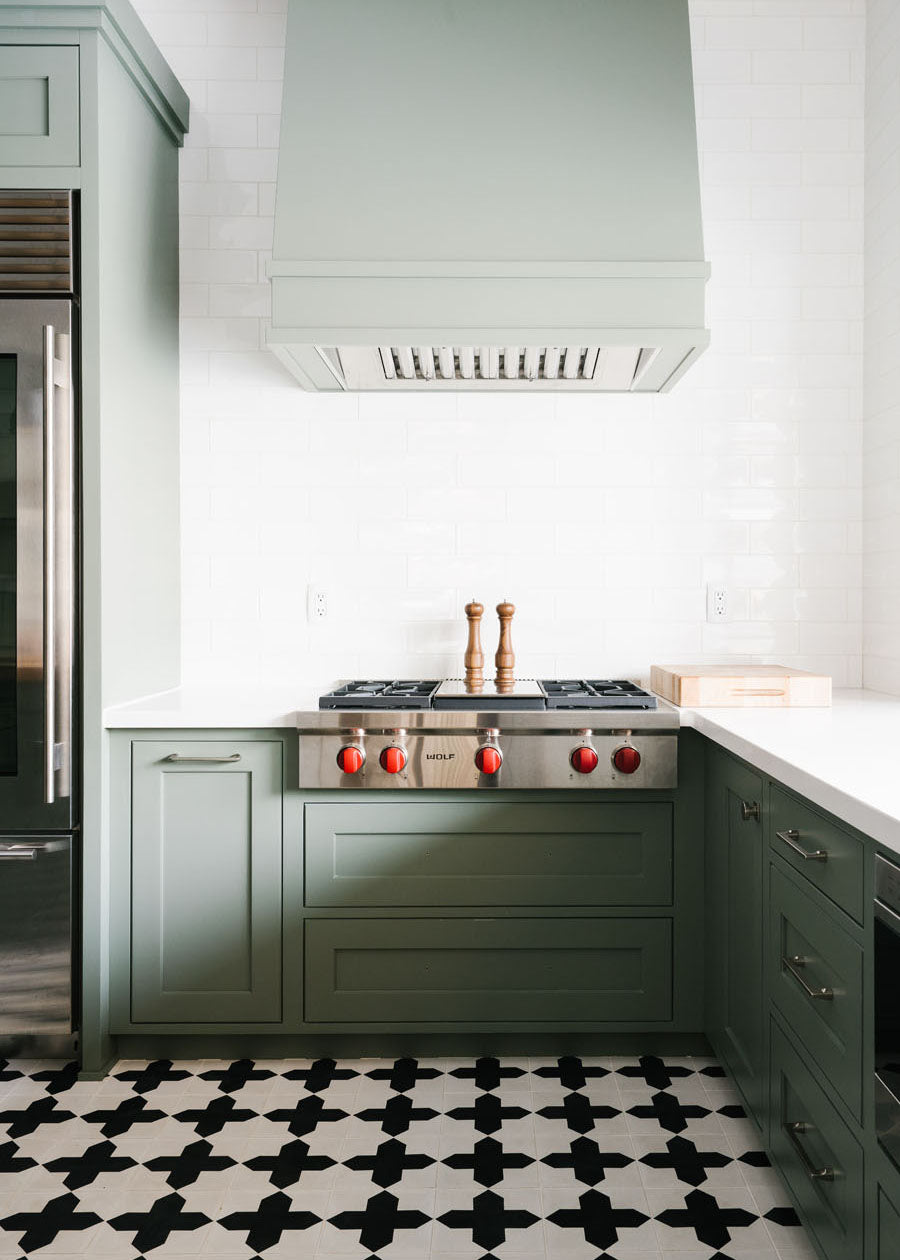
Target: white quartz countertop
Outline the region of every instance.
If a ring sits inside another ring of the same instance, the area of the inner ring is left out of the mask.
[[[836,691],[832,708],[800,709],[678,709],[682,726],[691,727],[870,836],[900,855],[900,697],[865,691]],[[108,709],[105,714],[106,727],[130,729],[226,729],[294,728],[298,712],[317,710],[317,690],[228,684],[185,686]]]
[[[682,726],[692,727],[728,750],[870,836],[900,855],[900,698],[871,691],[838,690],[832,708],[756,709],[681,709]]]

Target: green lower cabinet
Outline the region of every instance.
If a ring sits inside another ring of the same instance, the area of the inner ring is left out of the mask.
[[[277,742],[207,741],[135,741],[132,745],[132,824],[131,1019],[135,1022],[171,1022],[185,1025],[279,1021],[281,1014],[282,890],[282,744]]]
[[[814,1236],[828,1260],[862,1260],[864,1232],[864,1161],[862,1148],[817,1081],[821,1075],[808,1060],[806,1046],[802,1059],[773,1018],[771,1028],[770,1154],[796,1199],[806,1227]]]
[[[668,803],[462,803],[408,801],[397,803],[354,801],[343,803],[308,803],[304,809],[305,904],[312,907],[571,906],[671,906],[673,894],[673,807]]]
[[[761,777],[720,751],[711,748],[707,763],[706,810],[707,854],[707,908],[709,928],[707,955],[707,1030],[715,1047],[740,1089],[748,1110],[759,1125],[764,1126],[766,1089],[766,1043],[763,977],[763,907],[765,850],[762,818],[763,784]]]
[[[877,1237],[878,1241],[877,1260],[900,1260],[900,1212],[887,1197],[879,1186],[878,1197],[878,1230]]]
[[[862,1098],[862,994],[863,951],[850,935],[774,864],[770,868],[770,947],[768,965],[769,994],[785,1021],[835,1093],[841,1097],[857,1120],[861,1118]]]
[[[310,1023],[446,1024],[459,1023],[606,1023],[668,1021],[672,1013],[672,924],[670,919],[487,918],[483,919],[320,919],[308,919],[305,926],[305,1020]]]

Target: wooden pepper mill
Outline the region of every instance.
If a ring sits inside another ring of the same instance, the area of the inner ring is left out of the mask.
[[[515,680],[515,656],[511,640],[511,622],[515,612],[515,605],[504,600],[496,609],[500,622],[500,640],[495,658],[496,672],[495,682],[498,692],[512,692]]]
[[[482,691],[484,683],[483,674],[484,657],[480,636],[480,624],[484,609],[483,605],[474,600],[464,607],[468,622],[468,642],[464,658],[465,670],[465,685],[468,692],[476,693]]]

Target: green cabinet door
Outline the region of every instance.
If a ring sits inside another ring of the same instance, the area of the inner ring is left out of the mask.
[[[900,1214],[887,1197],[883,1190],[879,1187],[878,1198],[878,1243],[877,1260],[900,1260]]]
[[[763,783],[759,776],[725,754],[711,749],[708,756],[706,795],[707,892],[709,923],[708,950],[707,1032],[740,1089],[749,1111],[762,1128],[765,1112],[765,1027],[763,993],[763,900],[765,852],[762,821]]]
[[[77,46],[25,45],[0,45],[0,166],[77,166],[79,162],[79,50]]]
[[[132,927],[131,948],[132,1016],[133,1022],[233,1023],[278,1021],[281,1014],[281,946],[282,744],[276,741],[243,742],[214,740],[201,742],[134,741],[132,745]]]

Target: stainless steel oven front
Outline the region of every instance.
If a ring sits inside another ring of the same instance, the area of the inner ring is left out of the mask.
[[[900,981],[900,865],[878,854],[876,858],[874,920],[875,995],[875,1094],[877,1141],[900,1168]]]
[[[67,297],[9,297],[0,298],[0,833],[66,831],[72,827],[72,739],[75,582],[75,501],[74,397],[72,367],[73,301]]]

